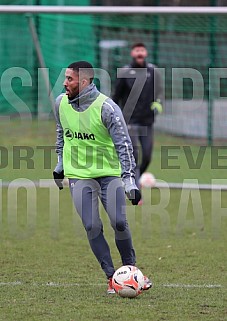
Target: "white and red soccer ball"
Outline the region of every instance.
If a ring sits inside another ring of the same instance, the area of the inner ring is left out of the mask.
[[[122,297],[133,298],[142,293],[142,290],[144,286],[144,276],[143,274],[137,267],[129,265],[128,265],[120,267],[118,270],[117,269],[113,276],[112,283],[114,289],[116,293],[120,295]]]
[[[142,174],[139,180],[140,186],[143,188],[151,188],[155,187],[156,183],[156,180],[153,174],[148,172],[146,172]]]

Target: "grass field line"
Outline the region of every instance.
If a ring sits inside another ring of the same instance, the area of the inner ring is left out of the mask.
[[[29,283],[20,281],[16,281],[14,282],[0,282],[0,286],[38,286],[57,287],[75,287],[94,286],[106,286],[106,283],[93,283],[89,284],[71,283],[60,283],[56,282],[40,283],[35,283],[37,282]],[[172,283],[168,284],[165,284],[155,285],[155,287],[176,288],[223,288],[223,286],[219,284],[179,284],[175,283],[171,284]]]
[[[163,284],[162,287],[177,288],[222,288],[223,286],[219,284],[201,284],[203,285],[195,284]]]
[[[161,188],[182,189],[188,189],[193,190],[191,189],[208,190],[227,190],[227,185],[219,184],[206,184],[184,183],[186,182],[180,183],[159,181],[158,181],[157,180],[155,187],[157,188]],[[28,179],[24,179],[20,178],[21,179],[16,179],[13,181],[2,181],[2,183],[0,186],[5,187],[13,187],[18,188],[22,186],[27,188],[36,186],[37,187],[56,187],[55,183],[53,179],[45,179],[37,180],[33,181]],[[68,182],[66,179],[64,182],[64,187],[68,187]]]

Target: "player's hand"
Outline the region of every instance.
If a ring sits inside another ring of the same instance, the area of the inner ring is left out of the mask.
[[[163,107],[159,98],[157,101],[153,102],[151,106],[151,110],[154,111],[155,117],[157,114],[161,114],[163,110]]]
[[[132,189],[126,193],[127,196],[130,201],[131,201],[132,205],[138,205],[138,204],[141,199],[141,194],[139,190],[140,189]]]
[[[131,177],[125,177],[127,178],[122,178],[125,190],[125,192],[129,200],[131,201],[132,205],[138,205],[138,204],[141,199],[141,194],[137,186],[136,187],[135,179]]]
[[[54,180],[56,184],[59,188],[60,191],[61,189],[62,191],[63,187],[64,171],[63,170],[59,173],[58,174],[55,170],[53,173]]]

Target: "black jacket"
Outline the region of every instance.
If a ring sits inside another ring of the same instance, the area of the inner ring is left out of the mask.
[[[120,74],[120,78],[117,79],[116,84],[115,91],[113,96],[113,100],[120,106],[123,112],[124,117],[127,123],[143,125],[149,125],[153,124],[155,116],[153,112],[150,107],[153,102],[158,100],[163,101],[163,91],[161,77],[159,72],[156,66],[152,64],[146,63],[143,69],[133,62],[129,65],[128,65],[121,69]],[[135,88],[133,86],[135,82]]]

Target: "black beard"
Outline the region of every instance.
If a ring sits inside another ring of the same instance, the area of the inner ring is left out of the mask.
[[[142,68],[146,67],[146,61],[144,58],[144,60],[140,65],[137,61],[136,58],[133,58],[132,65],[134,68]]]

